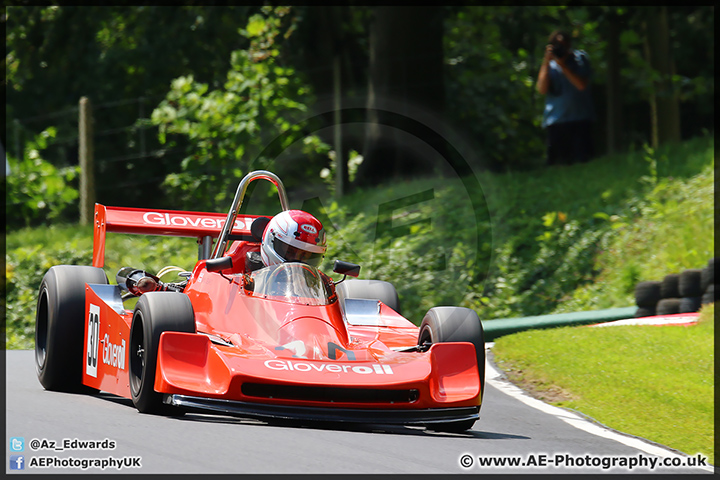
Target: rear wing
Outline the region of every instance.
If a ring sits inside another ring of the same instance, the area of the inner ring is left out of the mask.
[[[210,256],[213,239],[217,238],[222,231],[227,218],[227,214],[217,213],[130,208],[126,207],[112,207],[96,204],[94,218],[93,267],[104,267],[105,241],[106,232],[113,232],[117,233],[193,237],[198,238],[200,259],[204,259]],[[258,216],[250,215],[236,216],[229,236],[229,240],[243,240],[258,241],[251,235],[251,224]]]

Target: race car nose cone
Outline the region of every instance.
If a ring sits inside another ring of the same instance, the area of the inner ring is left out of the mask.
[[[325,359],[338,360],[344,357],[354,357],[354,352],[345,349],[346,342],[342,341],[338,332],[333,326],[321,319],[310,317],[300,317],[283,325],[278,332],[278,345],[275,349],[277,356],[303,358],[321,360]]]

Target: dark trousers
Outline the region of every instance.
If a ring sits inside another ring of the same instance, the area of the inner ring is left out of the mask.
[[[575,163],[583,163],[588,161],[594,156],[594,146],[592,130],[593,122],[589,120],[585,121],[573,121],[550,125],[546,127],[547,136],[546,151],[548,165],[569,165]]]

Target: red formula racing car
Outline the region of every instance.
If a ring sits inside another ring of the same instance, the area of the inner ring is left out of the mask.
[[[268,171],[251,172],[240,182],[231,209],[225,214],[95,206],[93,266],[60,265],[50,268],[41,282],[37,307],[35,343],[37,373],[43,388],[61,391],[103,391],[129,398],[140,412],[170,415],[192,411],[264,419],[417,425],[440,431],[464,431],[477,420],[484,389],[485,354],[482,325],[475,311],[458,307],[436,307],[429,310],[419,328],[401,315],[395,288],[387,282],[344,278],[359,275],[360,266],[335,260],[334,272],[343,278],[336,282],[308,263],[291,262],[265,266],[259,257],[260,245],[269,217],[238,214],[249,183],[262,178],[275,184],[283,211],[289,211],[287,196],[280,178]],[[110,284],[103,269],[106,232],[183,236],[198,238],[200,256],[192,272],[178,271],[178,283],[161,283],[160,279],[172,266],[155,275],[139,269],[123,268],[117,273],[117,284]],[[124,301],[138,296],[134,309],[125,309]]]

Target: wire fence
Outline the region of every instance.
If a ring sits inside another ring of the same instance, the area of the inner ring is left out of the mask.
[[[116,100],[92,105],[95,129],[93,136],[96,168],[101,171],[113,165],[159,158],[175,157],[181,152],[181,148],[161,146],[157,139],[158,128],[145,122],[141,123],[136,120],[146,119],[164,95],[158,95]],[[79,132],[78,125],[79,107],[73,107],[40,115],[14,119],[8,126],[8,141],[6,152],[9,157],[19,159],[24,157],[27,142],[33,139],[38,133],[51,127],[56,127],[57,136],[48,142],[47,146],[39,155],[57,167],[78,166]],[[98,192],[115,190],[119,188],[146,185],[162,181],[165,176],[128,175],[125,182],[100,183],[95,186]],[[124,115],[114,115],[118,109],[125,109]],[[129,114],[127,107],[136,108],[134,114]],[[128,120],[134,117],[136,122],[128,124]]]

